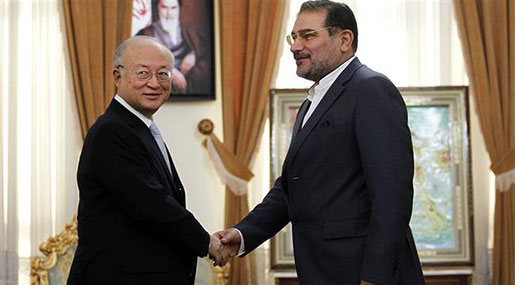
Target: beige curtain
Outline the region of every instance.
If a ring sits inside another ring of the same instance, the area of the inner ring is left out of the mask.
[[[76,98],[82,133],[84,137],[89,128],[95,121],[98,116],[102,114],[114,95],[115,89],[112,76],[113,52],[119,43],[130,36],[132,9],[132,1],[109,1],[93,0],[89,1],[79,0],[64,0],[63,4],[66,27],[66,33],[74,84]]]
[[[488,1],[484,0],[476,1],[455,0],[456,16],[463,47],[467,71],[470,80],[472,92],[476,102],[475,109],[478,114],[484,139],[492,164],[491,168],[496,176],[496,189],[494,238],[493,285],[510,284],[515,284],[515,108],[515,3],[508,0]]]
[[[265,121],[269,90],[276,60],[283,21],[285,6],[285,1],[255,1],[227,0],[220,5],[220,23],[222,59],[222,82],[224,137],[224,144],[229,150],[233,151],[243,164],[248,166],[255,151]],[[230,227],[242,219],[249,211],[247,195],[237,196],[227,189],[225,204],[225,226]],[[255,284],[252,256],[239,259],[232,259],[231,264],[230,284]]]

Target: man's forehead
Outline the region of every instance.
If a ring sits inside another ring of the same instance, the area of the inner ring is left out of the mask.
[[[127,47],[125,52],[122,56],[125,62],[130,63],[134,65],[143,65],[147,66],[151,65],[170,66],[173,62],[173,58],[162,48],[155,44],[150,42],[145,43],[143,42],[139,42]]]
[[[138,56],[148,54],[152,54],[161,53],[165,54],[165,52],[161,49],[165,48],[161,46],[153,40],[149,39],[139,39],[131,43],[128,47],[127,45],[126,54],[129,55],[134,56]]]
[[[156,58],[156,57],[149,58],[145,57],[134,57],[132,58],[128,58],[126,62],[128,66],[130,66],[133,68],[148,68],[152,69],[157,68],[166,68],[168,69],[172,67],[173,63],[174,62],[165,57]]]
[[[303,30],[310,30],[319,29],[325,27],[325,23],[327,11],[323,10],[319,11],[312,11],[314,12],[309,11],[303,12],[299,14],[296,20],[292,31],[297,32]]]
[[[135,45],[128,46],[126,50],[123,55],[123,57],[125,60],[129,60],[133,61],[136,60],[146,54],[149,53],[149,49],[145,46],[144,46],[137,44],[133,44]]]
[[[154,62],[149,63],[147,62],[143,62],[139,61],[141,62],[135,62],[133,63],[135,68],[140,68],[144,69],[157,68],[161,69],[162,68],[170,68],[170,64],[166,62],[166,63],[164,62],[159,65],[157,62],[157,64]]]

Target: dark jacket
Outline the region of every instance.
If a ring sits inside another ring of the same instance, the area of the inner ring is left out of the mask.
[[[107,110],[90,129],[85,139],[77,173],[80,196],[78,215],[78,227],[79,241],[67,284],[193,284],[195,273],[197,256],[207,256],[209,241],[209,235],[190,212],[186,210],[184,190],[170,156],[173,178],[149,129],[142,121],[114,99]]]
[[[421,268],[409,224],[412,210],[413,190],[413,156],[410,132],[407,123],[407,112],[405,104],[398,90],[386,77],[367,68],[356,57],[339,76],[291,144],[284,162],[281,176],[261,203],[236,227],[243,233],[246,253],[250,251],[284,227],[288,222],[292,223],[295,264],[300,284],[359,284],[361,279],[380,284],[424,284]]]

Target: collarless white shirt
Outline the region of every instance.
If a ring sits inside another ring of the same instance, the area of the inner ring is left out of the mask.
[[[128,103],[120,96],[117,93],[114,98],[117,101],[129,111],[139,118],[145,125],[149,128],[153,120],[146,117],[134,108]]]
[[[329,89],[333,84],[338,77],[345,69],[356,56],[354,55],[338,67],[334,70],[328,74],[319,81],[312,85],[308,91],[307,99],[312,102],[303,120],[302,127],[303,127],[317,107]]]

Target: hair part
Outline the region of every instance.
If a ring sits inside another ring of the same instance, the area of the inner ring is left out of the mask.
[[[125,52],[127,48],[127,47],[136,42],[143,40],[149,40],[155,43],[156,44],[163,50],[171,56],[172,62],[172,67],[173,65],[174,57],[172,52],[158,41],[158,40],[152,37],[146,36],[135,36],[127,39],[121,42],[115,50],[114,55],[113,63],[113,67],[116,68],[123,64],[122,63],[122,57]]]
[[[356,52],[358,45],[358,32],[357,23],[354,15],[352,11],[349,6],[344,3],[339,3],[328,0],[316,0],[312,1],[307,1],[302,4],[297,16],[304,12],[313,12],[326,11],[327,13],[325,24],[326,27],[333,27],[328,30],[331,37],[338,30],[349,30],[353,33],[354,37],[352,45],[353,51]]]

